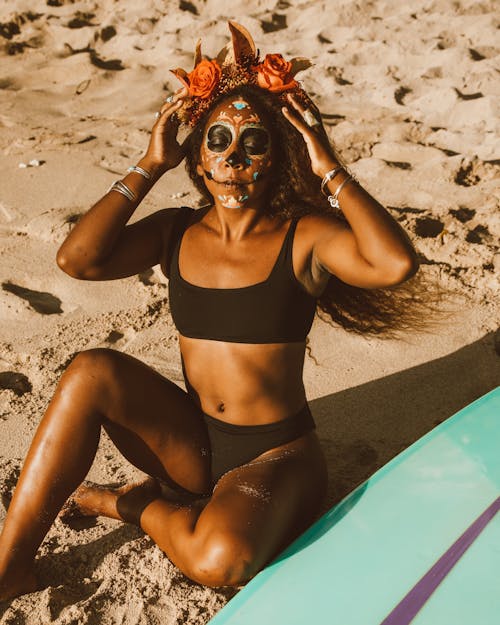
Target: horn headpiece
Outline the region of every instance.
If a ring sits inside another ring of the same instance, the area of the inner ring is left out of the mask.
[[[250,33],[241,25],[233,21],[228,22],[232,40],[212,59],[203,56],[201,50],[201,40],[197,41],[193,70],[189,73],[181,68],[170,70],[188,90],[189,96],[184,105],[176,112],[180,121],[193,127],[215,99],[227,92],[244,85],[253,85],[273,94],[286,104],[285,94],[292,91],[302,100],[308,97],[294,78],[297,73],[311,66],[310,60],[302,57],[297,57],[287,61],[279,54],[268,54],[261,61]]]

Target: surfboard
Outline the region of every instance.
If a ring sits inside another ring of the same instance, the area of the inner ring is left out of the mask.
[[[469,405],[428,433],[388,463],[323,516],[252,580],[210,621],[210,625],[434,625],[500,625],[500,445],[500,391],[499,387]]]

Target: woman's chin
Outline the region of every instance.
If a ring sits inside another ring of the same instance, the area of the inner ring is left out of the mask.
[[[234,209],[240,209],[244,208],[245,204],[249,198],[249,194],[230,195],[226,195],[220,194],[217,196],[223,208]]]

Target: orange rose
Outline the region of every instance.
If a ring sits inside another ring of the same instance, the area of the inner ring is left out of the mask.
[[[221,74],[221,69],[216,60],[209,61],[203,58],[187,76],[189,87],[189,95],[204,98],[208,98],[217,84]]]
[[[253,68],[257,73],[257,82],[259,86],[272,92],[280,92],[294,88],[299,84],[291,76],[292,63],[285,61],[281,54],[267,54],[263,62]]]

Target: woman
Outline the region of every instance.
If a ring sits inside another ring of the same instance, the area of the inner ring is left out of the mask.
[[[161,108],[144,158],[82,217],[59,249],[57,262],[64,271],[77,279],[106,280],[131,276],[159,263],[169,279],[170,305],[179,336],[187,393],[133,357],[113,350],[94,349],[79,353],[65,371],[33,441],[11,503],[0,540],[0,601],[37,589],[32,567],[37,549],[66,500],[84,479],[94,459],[102,426],[125,457],[152,478],[141,484],[110,490],[85,485],[77,489],[70,501],[79,514],[106,516],[138,524],[189,578],[210,586],[238,585],[248,580],[313,521],[326,490],[326,468],[301,380],[306,339],[318,304],[346,327],[358,329],[351,296],[401,283],[416,272],[416,253],[404,232],[380,204],[345,171],[327,139],[319,113],[293,77],[308,65],[303,58],[287,62],[278,54],[259,62],[249,33],[231,21],[232,44],[213,61],[202,59],[198,46],[194,71],[175,70],[185,85]],[[211,202],[197,211],[184,207],[159,211],[131,225],[126,225],[141,200],[161,176],[185,158],[194,183]],[[181,146],[176,137],[181,120],[194,129]],[[342,219],[332,211],[319,189],[328,194],[329,204],[342,210]],[[336,297],[342,302],[336,309],[328,304]]]

